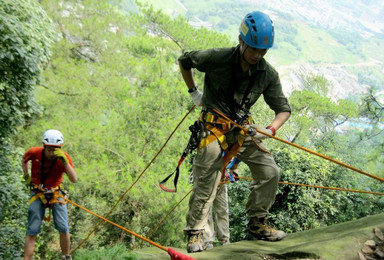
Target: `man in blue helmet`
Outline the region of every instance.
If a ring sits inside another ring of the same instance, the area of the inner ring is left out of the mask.
[[[250,169],[253,179],[250,185],[250,193],[246,207],[246,212],[249,219],[248,234],[249,239],[262,239],[268,241],[278,241],[285,237],[285,232],[271,228],[266,220],[275,199],[280,173],[272,155],[263,145],[262,139],[274,136],[276,132],[290,117],[291,109],[283,92],[278,73],[263,57],[273,45],[274,37],[274,28],[273,23],[269,16],[262,12],[256,11],[246,15],[242,21],[239,30],[239,44],[235,47],[194,51],[187,52],[180,56],[178,60],[182,76],[187,86],[192,99],[196,105],[202,107],[201,115],[199,120],[204,124],[203,138],[198,148],[197,154],[194,160],[193,171],[194,181],[193,192],[190,198],[185,230],[188,236],[187,252],[198,252],[203,250],[203,242],[202,237],[212,203],[215,198],[218,187],[228,160],[235,156],[246,164]],[[266,128],[254,124],[250,116],[250,109],[262,94],[269,107],[276,113]],[[193,76],[193,68],[205,73],[203,92],[199,90]],[[233,122],[243,126],[239,129]],[[223,152],[227,155],[222,157]]]

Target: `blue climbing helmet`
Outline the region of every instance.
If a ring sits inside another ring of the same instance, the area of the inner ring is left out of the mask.
[[[254,11],[254,12],[247,14],[242,21],[240,25],[239,31],[242,39],[248,46],[259,49],[268,49],[273,46],[274,38],[274,27],[273,22],[268,15],[262,12],[258,11]]]

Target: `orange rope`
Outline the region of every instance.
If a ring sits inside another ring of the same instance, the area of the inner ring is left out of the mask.
[[[193,190],[191,189],[176,205],[172,208],[162,220],[158,223],[156,227],[152,229],[152,231],[146,236],[151,237],[152,234],[157,231],[157,230],[160,226],[168,217],[181,203]],[[141,242],[132,248],[129,252],[133,251],[134,250],[138,247],[142,245],[143,241],[141,241]]]
[[[382,182],[384,182],[384,178],[379,177],[363,171],[354,167],[348,165],[334,159],[328,157],[324,155],[298,145],[280,138],[276,137],[264,132],[257,130],[256,131],[282,142],[290,145],[308,152],[340,165],[370,177],[378,180]],[[229,121],[241,129],[246,132],[248,132],[248,130],[235,122],[223,114],[219,111],[215,109],[212,109],[221,116]]]
[[[142,236],[115,223],[105,218],[78,204],[66,198],[66,201],[78,207],[102,220],[111,224],[143,240],[167,252],[168,252],[168,248],[165,247]]]
[[[135,233],[105,218],[109,216],[109,215],[132,187],[137,183],[144,173],[154,161],[161,152],[170,139],[181,124],[190,113],[195,107],[195,104],[187,113],[175,128],[161,148],[151,161],[145,168],[134,182],[123,194],[115,204],[106,215],[105,217],[100,216],[93,212],[67,199],[67,201],[78,207],[107,222],[149,243],[163,250],[168,252],[167,248]],[[363,174],[370,177],[384,182],[384,179],[338,161],[316,152],[300,146],[277,137],[268,134],[257,129],[256,131],[282,142],[303,150],[318,156],[355,171]],[[336,190],[356,192],[373,194],[380,195],[384,195],[384,193],[376,192],[372,192],[340,188],[319,186],[313,185],[303,184],[284,182],[278,182],[281,184],[303,186],[317,188]],[[149,235],[150,236],[156,231],[161,224],[175,209],[192,191],[191,190],[178,202],[158,224],[151,232]],[[214,111],[244,131],[248,133],[248,130],[227,117],[218,110],[214,109]],[[77,250],[90,236],[97,228],[101,223],[103,221],[99,221],[99,222],[86,238],[73,250],[72,249],[71,254]],[[142,244],[141,242],[130,251],[133,250]],[[245,177],[238,177],[242,179],[248,179]],[[227,184],[229,182],[222,182]],[[253,142],[256,141],[252,138]]]
[[[384,195],[384,193],[380,192],[374,192],[359,190],[349,189],[333,187],[328,187],[305,184],[293,183],[287,182],[283,182],[281,181],[278,183],[282,184],[291,185],[302,186],[316,188],[326,189],[333,190],[345,191],[361,193],[365,193],[377,195]]]
[[[333,187],[329,187],[313,185],[306,184],[294,183],[279,181],[279,184],[292,185],[309,187],[314,188],[327,189],[332,190],[345,191],[361,193],[364,193],[378,195],[384,195],[384,193],[380,192],[374,192],[359,190],[350,189]],[[240,176],[237,178],[242,179],[249,180],[253,180],[253,178],[249,177],[240,177]],[[230,183],[230,181],[224,181],[226,182],[221,182],[220,184]]]
[[[139,180],[145,172],[149,167],[155,160],[164,148],[171,138],[176,131],[189,114],[192,112],[195,107],[195,105],[194,104],[178,124],[169,136],[165,142],[157,153],[153,158],[147,165],[145,168],[132,184],[123,194],[109,211],[105,216],[105,218],[107,218],[125,196],[133,187]],[[103,221],[99,221],[94,227],[93,229],[88,235],[85,239],[83,239],[77,247],[71,251],[71,255],[72,254],[87,240],[88,240],[91,235],[95,232],[98,227],[102,222]]]

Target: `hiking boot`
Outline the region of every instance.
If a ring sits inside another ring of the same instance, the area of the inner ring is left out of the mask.
[[[282,239],[287,235],[284,231],[273,229],[269,224],[266,217],[262,218],[252,217],[254,218],[250,218],[248,225],[248,240],[259,240],[274,241],[278,241]]]
[[[188,237],[187,252],[190,253],[199,252],[203,251],[203,244],[202,231],[197,230],[194,231],[188,231]]]
[[[230,241],[228,240],[222,240],[221,239],[220,244],[224,246],[225,245],[226,245],[230,244]]]
[[[205,242],[204,249],[205,250],[209,250],[214,248],[214,246],[212,242]]]

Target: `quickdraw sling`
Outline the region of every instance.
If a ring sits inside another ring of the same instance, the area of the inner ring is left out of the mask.
[[[188,154],[195,150],[198,146],[202,138],[202,136],[204,125],[199,121],[195,121],[194,124],[189,127],[190,132],[191,130],[191,135],[189,141],[180,158],[176,168],[173,173],[172,173],[159,183],[160,188],[165,191],[168,192],[176,192],[177,190],[177,186],[179,175],[179,168],[182,163]],[[174,189],[166,188],[164,185],[173,174],[175,174],[174,181]]]

